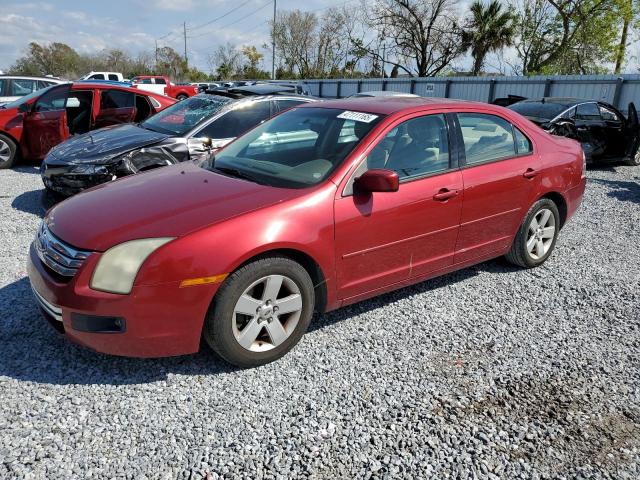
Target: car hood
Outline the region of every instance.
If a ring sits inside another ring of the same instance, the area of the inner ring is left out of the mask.
[[[107,127],[84,134],[74,136],[51,150],[45,161],[48,164],[58,165],[75,164],[108,164],[117,157],[134,149],[144,147],[165,140],[169,135],[145,129],[134,124],[121,124]]]
[[[101,185],[64,201],[51,209],[45,220],[53,234],[74,247],[94,251],[104,251],[113,246],[133,239],[161,237],[179,237],[212,224],[301,195],[303,190],[275,188],[221,175],[201,168],[190,162],[186,162],[123,178],[114,182]]]

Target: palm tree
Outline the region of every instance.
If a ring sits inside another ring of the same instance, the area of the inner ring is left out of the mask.
[[[470,7],[471,17],[467,20],[462,36],[463,45],[467,50],[471,49],[471,54],[474,60],[472,73],[477,76],[482,69],[486,54],[500,50],[512,44],[516,26],[516,16],[509,10],[505,10],[499,0],[491,0],[487,6],[480,0],[475,0]]]

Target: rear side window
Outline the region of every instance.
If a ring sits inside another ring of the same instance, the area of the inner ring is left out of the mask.
[[[599,109],[600,113],[602,119],[606,121],[620,121],[616,113],[609,109],[601,105],[599,105]]]
[[[8,82],[6,79],[0,79],[0,97],[3,96],[8,96],[7,88]]]
[[[512,125],[504,119],[493,115],[472,113],[459,113],[458,117],[463,137],[466,160],[466,164],[478,164],[515,156],[516,151]]]
[[[108,75],[109,79],[109,80],[116,81],[118,81],[118,76],[114,74],[110,74]]]
[[[600,112],[597,105],[594,103],[585,103],[577,106],[576,118],[579,120],[590,121],[596,121],[600,120]]]
[[[203,129],[199,136],[210,137],[208,138],[219,139],[233,138],[238,136],[242,133],[256,126],[266,119],[270,117],[270,101],[261,101],[250,105],[234,109],[230,111]]]
[[[30,94],[38,89],[37,85],[37,81],[33,80],[25,79],[14,79],[12,87],[12,96],[24,96]]]
[[[164,78],[156,78],[155,80],[155,84],[166,84],[166,82]]]
[[[529,139],[518,129],[514,127],[517,154],[520,155],[530,153],[532,152],[532,145]]]
[[[117,90],[104,90],[101,92],[100,105],[100,109],[113,109],[134,107],[135,103],[135,94],[129,92]]]

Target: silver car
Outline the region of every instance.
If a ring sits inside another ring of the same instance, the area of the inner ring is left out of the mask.
[[[65,83],[65,81],[54,77],[40,77],[24,76],[0,75],[0,105],[14,101],[33,92],[52,85],[57,84]]]

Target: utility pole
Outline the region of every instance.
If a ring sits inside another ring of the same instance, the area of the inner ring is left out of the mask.
[[[387,42],[383,43],[382,66],[381,78],[384,80],[385,76],[385,66],[386,48],[386,43]]]
[[[154,70],[157,70],[158,58],[158,41],[156,38],[155,43],[155,61]]]
[[[186,22],[183,22],[184,42],[184,54],[185,62],[187,65],[188,67],[187,45],[186,25]]]
[[[276,20],[276,16],[277,0],[273,0],[273,14],[272,37],[272,80],[276,80],[275,61],[275,34]]]

